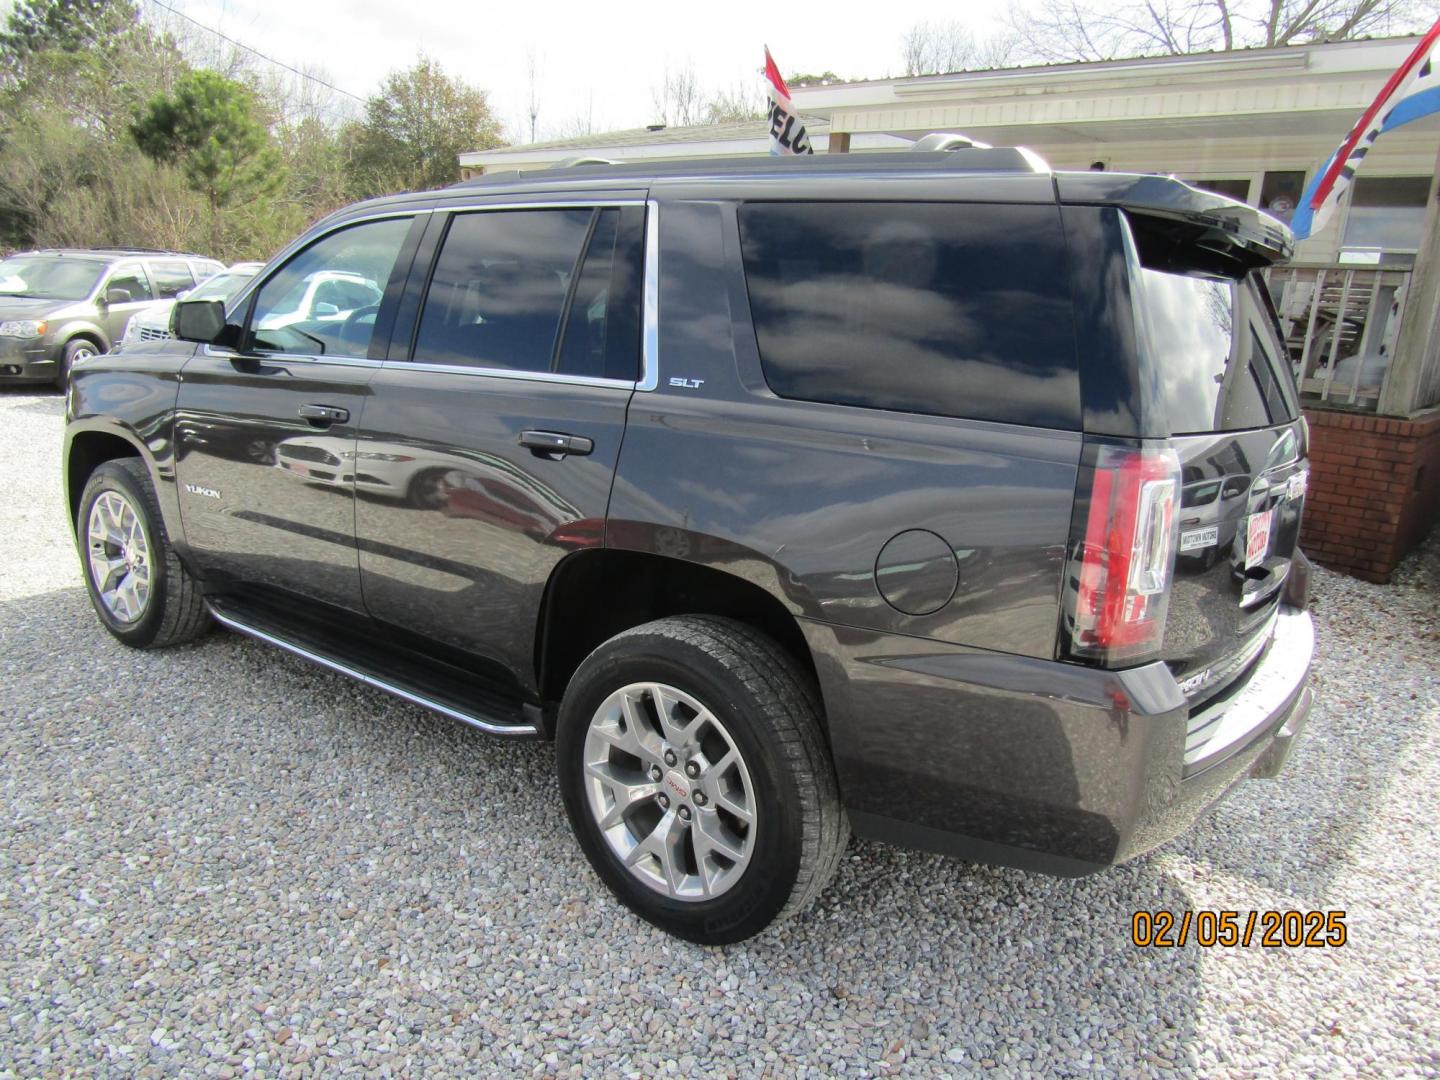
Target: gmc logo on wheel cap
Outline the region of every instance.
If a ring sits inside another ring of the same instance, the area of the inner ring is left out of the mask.
[[[688,786],[678,779],[675,773],[666,774],[665,782],[675,796],[683,800],[688,798],[689,792]]]

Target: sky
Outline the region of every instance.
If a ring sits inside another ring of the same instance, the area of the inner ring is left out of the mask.
[[[846,78],[877,77],[901,73],[901,37],[918,20],[960,20],[984,37],[1002,4],[961,0],[919,0],[896,6],[840,0],[822,3],[727,0],[723,3],[611,4],[557,0],[488,4],[421,0],[165,0],[192,18],[285,63],[310,70],[319,66],[333,84],[362,98],[373,92],[389,71],[408,67],[422,50],[449,72],[486,91],[511,140],[528,141],[528,65],[532,55],[537,70],[539,138],[573,134],[576,123],[588,120],[594,131],[643,126],[658,119],[652,95],[667,71],[693,65],[699,85],[708,92],[744,84],[759,94],[763,49],[767,43],[783,72],[831,70]],[[150,11],[155,0],[141,0]]]

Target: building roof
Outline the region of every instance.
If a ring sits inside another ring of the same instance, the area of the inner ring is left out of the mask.
[[[1402,45],[1411,49],[1419,40],[1419,34],[1356,38],[1333,42],[1311,42],[1280,46],[1241,47],[1229,50],[1209,50],[1176,54],[1142,55],[1101,60],[1081,60],[975,69],[964,69],[920,75],[793,84],[792,91],[817,91],[857,87],[870,87],[904,83],[909,86],[966,77],[1062,75],[1077,72],[1099,72],[1140,67],[1160,68],[1228,60],[1263,62],[1267,59],[1310,50],[1344,50],[1380,45]]]
[[[1101,159],[1108,144],[1141,141],[1216,145],[1238,137],[1279,146],[1287,140],[1312,139],[1322,142],[1342,136],[1418,39],[1414,36],[1085,63],[1075,63],[892,79],[794,89],[795,106],[828,121],[832,134],[878,132],[914,137],[932,131],[957,131],[996,145],[1029,145],[1054,158],[1089,151]]]
[[[818,154],[835,148],[862,151],[902,149],[929,132],[957,132],[996,146],[1029,146],[1063,167],[1084,167],[1097,160],[1117,168],[1200,173],[1225,166],[1237,145],[1293,168],[1308,168],[1330,151],[1419,38],[1411,36],[1094,62],[1083,62],[793,87],[792,94]],[[459,155],[463,173],[550,167],[580,155],[624,162],[766,154],[770,145],[764,120],[726,124],[634,129]],[[1384,152],[1392,153],[1440,129],[1440,115],[1390,137]],[[1427,172],[1433,150],[1416,171]]]

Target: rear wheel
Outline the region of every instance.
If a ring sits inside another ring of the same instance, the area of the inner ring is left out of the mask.
[[[612,891],[643,918],[680,937],[710,945],[739,941],[807,906],[832,878],[849,834],[809,677],[777,643],[742,623],[711,616],[665,618],[623,633],[598,648],[575,673],[562,706],[557,733],[557,762],[567,811],[586,856]]]
[[[77,532],[86,584],[93,605],[102,623],[119,641],[137,648],[161,647],[190,641],[207,630],[211,623],[198,585],[180,562],[166,535],[151,482],[143,464],[133,457],[104,462],[92,474],[83,491],[77,518]]]

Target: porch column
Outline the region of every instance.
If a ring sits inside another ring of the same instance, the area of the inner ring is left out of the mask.
[[[1423,228],[1407,296],[1396,346],[1377,406],[1380,415],[1408,417],[1422,406],[1419,396],[1427,374],[1440,364],[1440,153],[1432,176]]]

